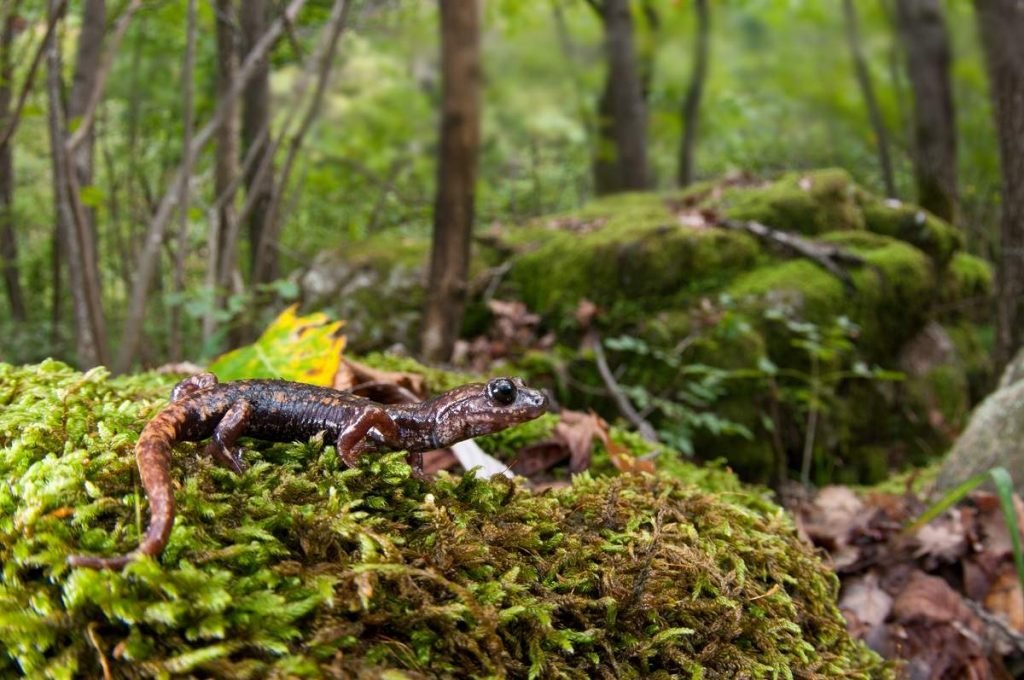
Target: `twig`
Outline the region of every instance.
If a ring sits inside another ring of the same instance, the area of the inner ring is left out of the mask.
[[[609,367],[603,349],[600,335],[596,331],[590,330],[587,337],[594,352],[597,366],[603,381],[622,415],[637,428],[638,433],[646,440],[657,443],[659,439],[656,432],[649,422],[643,419],[626,396]]]
[[[989,611],[982,605],[964,596],[963,601],[986,626],[985,635],[982,636],[982,640],[990,644],[981,646],[984,650],[987,646],[990,652],[997,642],[1003,642],[1012,648],[1015,653],[1019,654],[1024,653],[1024,636],[1015,630],[1001,617]]]
[[[859,256],[838,246],[813,242],[796,234],[772,228],[756,221],[743,221],[727,219],[719,219],[716,224],[725,228],[748,233],[761,240],[776,244],[812,261],[842,281],[848,293],[856,289],[850,274],[839,264],[859,266],[865,264],[865,260]]]

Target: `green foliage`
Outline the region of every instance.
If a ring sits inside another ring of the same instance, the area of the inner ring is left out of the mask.
[[[114,676],[191,674],[224,677],[421,674],[455,677],[587,677],[604,672],[628,679],[672,674],[759,677],[891,677],[879,657],[849,637],[836,606],[837,578],[797,536],[789,518],[757,493],[745,491],[726,472],[708,472],[726,492],[719,495],[664,476],[579,477],[569,489],[536,495],[503,478],[493,482],[443,475],[429,486],[413,478],[400,453],[366,458],[357,470],[344,469],[333,450],[317,442],[248,447],[249,470],[237,477],[200,458],[198,446],[179,445],[173,462],[178,518],[167,549],[159,560],[141,559],[121,573],[67,568],[65,557],[80,550],[113,554],[135,546],[144,512],[130,451],[144,422],[164,400],[171,378],[153,375],[108,379],[102,370],[82,375],[55,361],[19,368],[0,366],[0,516],[0,674],[58,678],[101,675],[104,663]]]
[[[694,455],[693,438],[695,430],[703,430],[712,435],[736,435],[749,439],[753,436],[749,429],[722,416],[714,410],[715,403],[727,393],[727,380],[736,377],[737,372],[684,360],[682,354],[669,352],[652,346],[642,339],[631,336],[620,336],[603,341],[609,350],[636,355],[640,362],[656,364],[656,370],[672,376],[669,389],[663,393],[653,393],[648,386],[641,384],[622,386],[626,395],[642,414],[656,414],[661,425],[658,431],[660,439],[669,446],[689,456]]]

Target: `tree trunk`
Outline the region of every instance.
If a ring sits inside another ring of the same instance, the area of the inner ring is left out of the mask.
[[[939,217],[951,222],[956,222],[957,206],[957,143],[954,102],[950,74],[951,48],[940,0],[896,0],[897,22],[906,57],[907,70],[914,97],[914,169],[919,204]]]
[[[422,354],[429,361],[447,361],[450,357],[462,323],[465,304],[480,136],[481,96],[480,6],[478,0],[440,0],[441,26],[442,106],[440,125],[440,137],[432,252],[422,340]]]
[[[863,51],[859,30],[857,15],[853,0],[843,0],[847,42],[853,59],[855,74],[867,108],[870,123],[875,133],[881,173],[886,195],[891,198],[896,196],[895,186],[889,148],[889,137],[878,105],[868,67]]]
[[[217,56],[217,99],[229,107],[216,135],[215,180],[215,192],[218,196],[233,184],[238,173],[239,143],[239,124],[237,99],[230,97],[238,76],[239,52],[236,39],[235,10],[235,0],[215,0]],[[229,234],[235,232],[232,226],[236,217],[234,193],[222,204],[218,212],[216,227],[216,247],[212,249],[219,254],[217,270],[218,308],[223,308],[223,300],[232,283],[232,275],[237,262],[235,257],[224,257],[230,253],[238,253],[234,243],[228,244],[226,240]],[[253,73],[255,78],[259,72],[258,68]]]
[[[708,71],[710,36],[710,12],[707,0],[696,0],[694,5],[697,16],[697,37],[694,50],[694,62],[693,73],[684,100],[682,111],[683,134],[680,149],[678,177],[678,185],[683,188],[694,182],[694,159],[699,121],[700,104]]]
[[[255,154],[245,170],[244,181],[247,197],[251,196],[252,203],[247,220],[250,251],[250,273],[257,273],[256,260],[273,189],[273,172],[271,167],[259,172],[265,161],[270,163],[273,159],[265,159],[269,145],[270,119],[269,60],[264,56],[259,62],[256,72],[244,91],[242,102],[242,144],[245,155]],[[241,43],[242,55],[248,54],[265,30],[269,19],[269,5],[267,0],[248,0],[240,13]],[[253,278],[253,283],[262,283]]]
[[[194,160],[192,156],[192,140],[194,129],[193,100],[195,51],[196,43],[196,0],[188,0],[187,7],[186,34],[186,48],[183,60],[182,75],[183,158],[182,162],[183,168],[180,185],[180,194],[178,203],[179,227],[173,275],[173,291],[179,300],[170,309],[169,353],[171,361],[176,362],[182,360],[182,336],[181,325],[182,305],[181,296],[185,289],[185,266],[188,238],[191,169]]]
[[[996,358],[997,369],[1001,370],[1021,345],[1024,319],[1024,39],[1024,6],[1016,0],[974,0],[981,36],[985,51],[998,140],[1002,175],[1002,206],[998,279]]]
[[[20,279],[17,243],[13,215],[13,200],[14,180],[13,151],[10,137],[0,147],[0,261],[12,320],[16,322],[23,322],[28,318]],[[11,107],[13,75],[12,49],[15,37],[14,20],[18,4],[16,3],[10,14],[4,18],[4,24],[0,32],[0,120],[7,122],[12,114]]]
[[[81,29],[78,40],[75,67],[68,103],[68,121],[80,121],[87,109],[92,94],[96,87],[105,35],[106,9],[105,0],[84,0]],[[94,135],[91,128],[82,143],[68,156],[76,173],[79,187],[91,186],[93,175]],[[95,212],[90,208],[85,211],[90,235],[95,239]]]
[[[607,68],[604,90],[598,104],[597,141],[594,164],[595,190],[598,195],[631,190],[641,190],[648,187],[648,176],[646,142],[646,109],[634,45],[633,23],[628,0],[606,0],[598,6],[604,27]]]
[[[285,137],[289,136],[288,146],[271,199],[267,207],[255,264],[254,280],[270,282],[280,277],[279,241],[286,214],[284,200],[296,159],[306,137],[319,113],[327,87],[339,40],[347,22],[348,13],[352,5],[351,1],[335,0],[329,20],[322,30],[323,36],[302,75],[297,81],[293,91],[296,102],[302,102],[304,94],[310,83],[315,83],[312,97],[301,118],[295,131],[290,133],[292,119],[301,108],[297,105],[286,115],[281,135],[269,146],[267,159],[268,163]],[[247,200],[247,209],[253,204]]]
[[[61,99],[61,63],[60,44],[55,34],[51,35],[47,48],[47,86],[49,106],[48,122],[50,135],[56,217],[67,262],[75,323],[77,358],[81,367],[86,368],[106,363],[106,354],[104,324],[99,303],[99,292],[94,241],[76,192],[77,178],[66,149],[67,134],[64,112]],[[59,3],[50,0],[49,11],[57,11]]]

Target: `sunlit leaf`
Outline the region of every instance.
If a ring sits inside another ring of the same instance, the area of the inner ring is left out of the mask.
[[[255,343],[226,353],[212,362],[209,367],[222,381],[246,378],[282,378],[330,387],[339,365],[346,338],[338,332],[344,322],[331,320],[321,312],[299,317],[296,313],[297,306],[293,305],[282,312],[270,325]]]

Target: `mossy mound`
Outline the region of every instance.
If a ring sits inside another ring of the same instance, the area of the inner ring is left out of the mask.
[[[552,319],[571,318],[572,312],[584,297],[602,302],[619,325],[632,322],[654,311],[681,306],[698,295],[713,292],[738,273],[755,265],[759,250],[756,241],[748,235],[717,229],[697,229],[678,225],[662,197],[655,194],[630,194],[596,202],[572,218],[575,228],[538,231],[535,226],[525,233],[534,240],[527,250],[516,259],[508,274],[510,286],[529,308]],[[512,230],[513,238],[521,243],[524,235]],[[551,218],[555,224],[569,218]]]
[[[201,458],[198,446],[179,445],[173,467],[179,511],[169,546],[159,561],[142,559],[122,573],[69,570],[64,559],[72,552],[118,553],[136,545],[145,512],[130,451],[145,420],[163,403],[172,379],[155,375],[110,379],[100,370],[82,375],[54,361],[20,369],[0,364],[0,564],[0,675],[149,677],[188,674],[206,677],[706,677],[886,677],[891,674],[878,657],[848,636],[835,604],[838,580],[796,536],[789,518],[759,495],[739,488],[720,496],[668,476],[581,477],[568,489],[535,495],[513,483],[443,476],[429,485],[412,478],[399,453],[369,459],[357,470],[343,470],[333,450],[315,442],[271,446],[252,442],[247,473],[236,477]]]
[[[757,221],[777,229],[807,235],[814,235],[837,230],[855,230],[865,228],[865,219],[857,203],[859,189],[848,172],[841,169],[826,169],[807,173],[791,173],[766,186],[732,188],[725,191],[720,199],[714,199],[710,202],[732,219]]]

